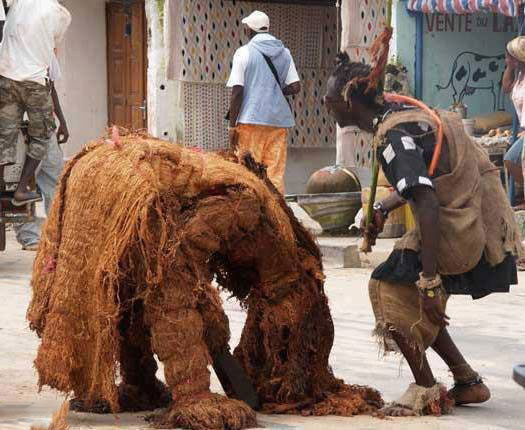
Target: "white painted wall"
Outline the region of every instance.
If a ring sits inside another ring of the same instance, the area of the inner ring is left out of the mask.
[[[90,140],[100,137],[107,125],[107,81],[105,0],[64,0],[63,4],[70,12],[72,16],[72,23],[66,34],[65,41],[59,49],[59,58],[62,68],[63,76],[61,82],[57,82],[57,87],[60,99],[68,125],[70,133],[70,140],[64,147],[65,158],[70,158],[80,150]]]
[[[357,127],[352,126],[343,128],[338,127],[337,128],[337,139],[336,164],[351,168],[357,175],[363,187],[369,186],[371,182],[372,176],[371,168],[367,166],[364,167],[359,165],[356,161],[356,144],[358,140],[358,136],[363,132]]]
[[[72,157],[88,142],[101,136],[107,125],[107,80],[105,0],[64,0],[63,3],[71,13],[73,19],[65,41],[59,50],[59,59],[62,67],[63,77],[57,84],[57,88],[72,137],[64,149],[66,159]],[[148,28],[148,131],[154,136],[173,141],[180,140],[182,116],[180,94],[178,82],[166,80],[165,53],[162,27],[160,23],[160,11],[156,0],[146,0],[146,12]],[[286,174],[287,193],[304,193],[307,181],[313,172],[335,162],[335,148],[302,149],[290,148],[288,152],[288,162]]]
[[[341,0],[341,50],[347,52],[353,61],[361,61],[362,53],[358,57],[354,48],[358,48],[362,52],[368,49],[373,38],[367,28],[367,23],[372,23],[372,33],[376,34],[383,30],[383,19],[377,13],[378,5],[382,3],[378,0],[372,0],[363,7],[364,2],[360,0]],[[350,168],[355,171],[358,176],[363,187],[369,186],[371,179],[371,170],[368,162],[363,161],[363,151],[361,151],[361,159],[358,163],[356,156],[359,150],[357,146],[360,139],[364,138],[368,146],[371,142],[371,136],[352,126],[343,128],[337,127],[337,152],[336,163]],[[374,15],[368,15],[373,8],[376,11]],[[362,14],[367,17],[363,20],[358,17]],[[393,4],[401,3],[401,7],[405,7],[405,3],[397,2]],[[362,37],[367,35],[367,41]],[[363,56],[367,58],[368,54]]]
[[[148,132],[154,136],[162,139],[175,141],[180,140],[182,134],[177,132],[176,125],[183,113],[179,108],[180,86],[179,82],[166,79],[166,55],[163,30],[161,23],[161,14],[163,14],[163,5],[156,0],[146,0],[145,4],[147,21],[148,53],[147,82],[148,116]],[[170,14],[164,14],[165,18]]]

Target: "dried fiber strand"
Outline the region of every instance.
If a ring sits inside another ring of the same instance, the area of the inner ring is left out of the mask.
[[[354,90],[364,85],[364,94],[375,93],[379,96],[382,92],[382,85],[381,80],[388,61],[390,42],[393,32],[392,27],[385,27],[385,28],[376,39],[370,48],[371,62],[371,69],[369,75],[365,77],[361,77],[357,76],[349,81],[348,81],[343,90],[343,93],[345,100],[349,101]]]
[[[47,428],[41,427],[31,426],[31,430],[70,430],[70,427],[67,421],[67,417],[69,412],[69,400],[66,400],[62,405],[60,409],[53,414],[51,422]]]

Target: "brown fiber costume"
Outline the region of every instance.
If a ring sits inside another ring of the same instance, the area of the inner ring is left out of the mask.
[[[121,374],[123,382],[147,391],[156,385],[154,352],[164,364],[166,382],[174,400],[171,407],[156,423],[161,426],[201,429],[238,429],[255,425],[255,414],[244,403],[209,393],[211,355],[229,348],[230,332],[218,293],[211,283],[215,274],[218,284],[241,300],[248,310],[247,321],[235,354],[258,392],[264,410],[271,412],[297,412],[314,415],[335,414],[347,416],[375,411],[382,403],[379,393],[365,387],[349,386],[334,377],[327,363],[335,334],[324,290],[320,252],[311,238],[295,219],[278,193],[245,167],[212,154],[195,153],[179,146],[138,135],[122,136],[122,149],[102,142],[93,143],[67,164],[45,229],[33,270],[33,298],[27,315],[31,325],[42,339],[35,362],[40,383],[89,401],[106,400],[114,412],[128,408],[119,395],[116,375]]]
[[[482,257],[493,267],[501,263],[509,253],[516,256],[522,253],[519,230],[499,177],[499,171],[490,161],[483,148],[466,134],[459,116],[451,112],[439,111],[443,124],[449,162],[444,174],[432,180],[439,203],[439,225],[438,272],[442,275],[457,275],[466,273],[474,269]],[[396,349],[389,332],[395,330],[403,335],[422,351],[433,344],[441,328],[432,323],[420,309],[418,291],[415,285],[398,284],[372,279],[370,283],[370,296],[377,323],[376,332],[384,342],[385,351]],[[417,109],[391,114],[380,127],[376,135],[379,144],[390,129],[404,123],[427,123],[433,126],[433,120],[425,113]],[[420,234],[418,226],[397,242],[396,249],[420,252]],[[447,298],[443,296],[443,310],[446,305]]]

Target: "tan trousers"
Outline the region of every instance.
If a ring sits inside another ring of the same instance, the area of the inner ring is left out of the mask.
[[[283,194],[285,190],[284,183],[284,177],[286,165],[287,151],[287,142],[288,130],[285,128],[248,124],[239,124],[236,128],[239,137],[238,146],[238,156],[246,152],[250,152],[256,161],[266,165],[268,177],[278,190]]]

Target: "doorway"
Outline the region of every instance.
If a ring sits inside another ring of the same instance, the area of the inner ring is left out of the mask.
[[[108,125],[116,125],[133,129],[142,129],[147,128],[147,81],[146,77],[147,59],[147,40],[145,7],[144,0],[136,0],[127,8],[120,2],[111,1],[106,5],[108,84]]]

